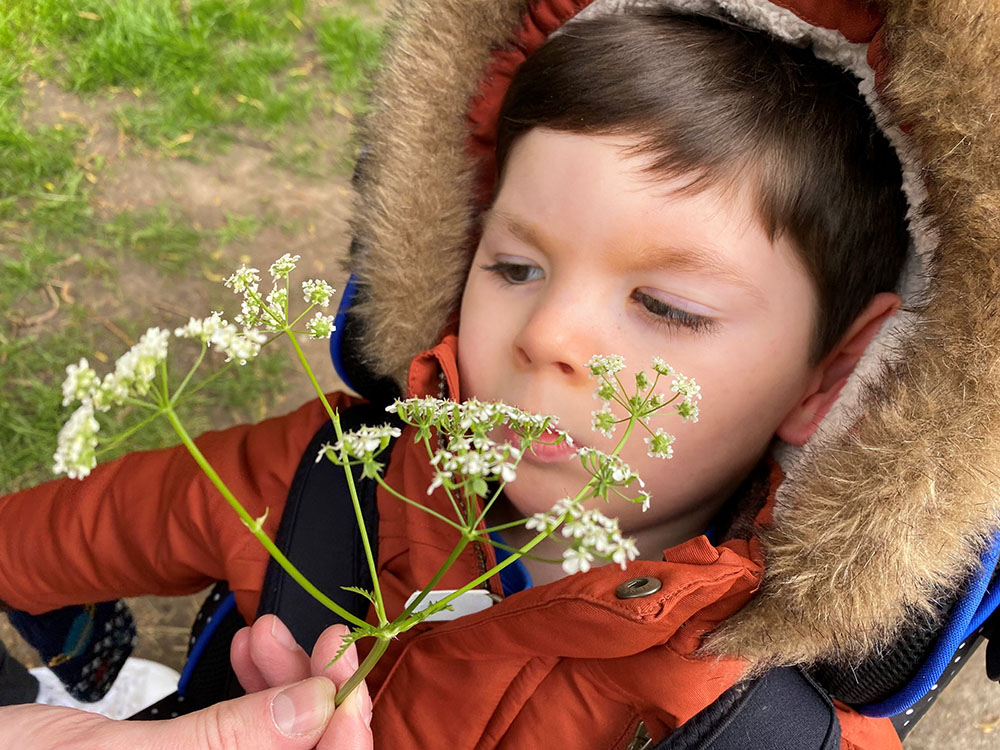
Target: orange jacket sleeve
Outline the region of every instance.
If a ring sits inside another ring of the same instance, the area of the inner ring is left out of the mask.
[[[33,614],[69,605],[143,594],[170,596],[193,593],[217,580],[227,580],[247,621],[254,616],[268,556],[182,445],[167,449],[135,453],[99,466],[84,480],[58,479],[0,499],[0,601]],[[328,416],[317,399],[288,415],[201,435],[196,443],[230,489],[254,518],[270,512],[263,528],[273,539],[292,479],[308,443]],[[353,402],[345,393],[331,396],[331,405],[343,408]]]

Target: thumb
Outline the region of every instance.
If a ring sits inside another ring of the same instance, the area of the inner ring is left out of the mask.
[[[172,720],[157,722],[128,722],[131,737],[116,736],[117,741],[125,740],[121,747],[139,747],[150,750],[271,750],[309,750],[315,746],[329,723],[334,709],[335,688],[332,682],[323,677],[314,677],[291,685],[260,692],[211,706],[203,710]],[[120,724],[109,731],[121,732],[124,726]]]

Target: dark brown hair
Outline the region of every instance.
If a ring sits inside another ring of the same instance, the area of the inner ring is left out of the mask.
[[[810,361],[817,362],[831,350],[874,294],[896,288],[909,244],[899,161],[858,91],[856,78],[814,56],[810,50],[793,46],[720,17],[646,11],[576,21],[546,43],[519,68],[504,99],[499,122],[497,162],[500,175],[515,140],[533,128],[594,135],[623,135],[637,143],[628,153],[650,157],[650,174],[692,177],[686,191],[746,178],[755,185],[758,214],[771,240],[787,232],[815,286],[818,306]]]

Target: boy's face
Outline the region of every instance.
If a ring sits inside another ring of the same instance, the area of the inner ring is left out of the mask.
[[[635,369],[649,369],[655,355],[700,384],[704,398],[698,423],[683,423],[667,406],[649,424],[677,436],[672,460],[648,458],[644,431],[637,428],[621,456],[640,474],[653,498],[649,511],[621,500],[604,509],[630,533],[647,531],[665,547],[702,532],[717,510],[761,457],[782,422],[816,380],[816,369],[808,362],[816,299],[810,279],[787,240],[770,241],[754,215],[749,187],[709,188],[686,196],[672,192],[686,181],[653,179],[641,172],[643,160],[622,155],[624,140],[534,130],[522,137],[510,154],[501,190],[488,216],[463,295],[458,351],[463,398],[505,401],[532,412],[555,414],[576,443],[610,451],[622,434],[623,424],[611,440],[591,430],[592,412],[602,406],[593,396],[597,384],[584,364],[595,354],[622,354],[628,367],[621,380],[631,389]],[[521,515],[549,509],[558,498],[575,495],[588,478],[579,461],[558,450],[537,457],[527,454],[506,494]],[[669,397],[670,379],[660,379],[661,392]]]

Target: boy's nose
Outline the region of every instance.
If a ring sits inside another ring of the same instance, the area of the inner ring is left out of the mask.
[[[586,363],[594,353],[598,335],[597,322],[592,316],[583,314],[579,298],[574,304],[566,305],[552,301],[539,304],[525,321],[514,340],[514,356],[521,367],[555,371],[563,375],[586,380]]]

